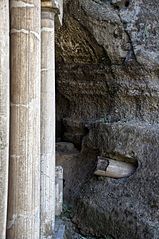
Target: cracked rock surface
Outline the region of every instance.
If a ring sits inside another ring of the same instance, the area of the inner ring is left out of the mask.
[[[159,153],[158,149],[159,137],[159,32],[159,5],[157,0],[73,0],[64,0],[64,24],[57,32],[56,38],[57,60],[56,64],[57,88],[57,135],[59,139],[73,143],[82,153],[94,151],[100,155],[123,161],[129,161],[138,163],[138,168],[135,174],[127,180],[116,181],[105,178],[101,180],[93,176],[87,183],[83,184],[83,188],[74,200],[76,209],[75,221],[83,231],[99,235],[111,235],[117,239],[159,239],[159,233],[158,222],[159,196]]]

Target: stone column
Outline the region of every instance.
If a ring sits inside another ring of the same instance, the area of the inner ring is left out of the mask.
[[[9,159],[8,161],[9,141],[9,5],[9,1],[7,0],[1,0],[0,5],[0,237],[1,239],[5,239],[6,237],[6,228],[7,206],[8,183],[8,165]]]
[[[55,211],[56,216],[58,216],[62,213],[63,203],[63,168],[60,166],[56,166],[55,182],[55,186],[56,194],[55,192],[56,198],[55,196],[56,200],[56,204]]]
[[[8,214],[7,237],[9,239],[39,239],[40,229],[40,99],[41,53],[41,0],[10,0],[11,28],[11,115],[10,166]]]
[[[51,239],[53,234],[55,219],[55,35],[55,29],[54,22],[55,10],[53,6],[52,1],[42,1],[42,5],[41,38],[42,43],[41,68],[41,124],[41,239]]]

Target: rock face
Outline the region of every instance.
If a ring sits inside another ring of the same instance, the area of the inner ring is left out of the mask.
[[[89,134],[85,140],[85,144],[92,144],[92,147],[97,147],[101,153],[109,157],[117,160],[130,161],[136,160],[138,163],[138,167],[135,174],[128,178],[118,180],[107,178],[102,180],[102,181],[94,177],[84,186],[83,190],[77,200],[77,211],[74,219],[82,229],[92,234],[104,235],[109,234],[115,237],[124,239],[127,238],[139,239],[144,238],[148,239],[153,238],[158,238],[159,232],[158,224],[159,218],[159,196],[158,192],[159,188],[158,179],[159,166],[158,161],[159,149],[158,151],[159,135],[159,127],[147,124],[132,122],[124,123],[118,122],[113,124],[109,123],[104,124],[96,123],[94,129],[91,129]]]
[[[56,40],[57,50],[57,109],[58,137],[63,140],[71,142],[84,151],[96,150],[100,155],[123,161],[130,161],[138,164],[138,168],[135,174],[127,179],[119,180],[107,179],[99,180],[94,177],[84,185],[80,193],[76,198],[76,214],[74,219],[84,231],[94,234],[103,235],[109,234],[118,239],[123,238],[143,239],[159,238],[158,223],[159,217],[158,213],[159,203],[159,185],[158,181],[159,173],[158,145],[159,137],[159,65],[159,9],[157,0],[76,0],[72,1],[66,0],[64,9],[65,17],[63,27],[58,31]]]
[[[70,204],[71,206],[72,201],[79,193],[81,187],[85,182],[87,179],[87,182],[90,177],[90,174],[93,174],[94,170],[95,161],[96,159],[94,151],[93,152],[89,152],[89,151],[81,153],[76,149],[72,143],[60,142],[56,144],[56,164],[62,166],[64,170],[63,176],[64,182],[64,200],[65,202]]]

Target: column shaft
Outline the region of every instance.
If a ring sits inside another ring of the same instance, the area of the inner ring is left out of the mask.
[[[56,195],[55,199],[56,199],[55,205],[56,204],[55,210],[55,214],[56,216],[60,216],[61,212],[62,214],[63,202],[63,168],[60,166],[56,166],[55,182],[55,192],[56,190],[55,197]]]
[[[9,204],[7,234],[7,239],[39,239],[40,219],[40,84],[41,52],[41,13],[41,0],[10,0],[11,28],[11,123],[10,156],[9,195]]]
[[[41,239],[48,239],[52,238],[53,231],[55,218],[55,56],[54,23],[54,13],[46,9],[42,9],[42,27],[41,32],[42,50],[42,67],[41,72],[42,76],[41,91]]]
[[[1,239],[5,239],[6,237],[6,228],[7,206],[8,184],[8,166],[9,158],[8,160],[9,142],[9,5],[9,1],[7,0],[1,0],[0,7],[0,237]]]

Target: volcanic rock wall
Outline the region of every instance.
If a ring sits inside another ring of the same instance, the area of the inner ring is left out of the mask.
[[[137,163],[138,167],[136,173],[128,179],[118,180],[110,179],[98,180],[94,177],[86,184],[77,199],[75,222],[85,231],[92,234],[104,235],[109,234],[116,238],[149,239],[159,239],[159,231],[158,225],[159,217],[159,151],[158,147],[159,143],[159,30],[159,6],[157,0],[66,0],[64,11],[65,15],[63,27],[58,31],[56,39],[57,53],[57,112],[58,138],[74,143],[76,147],[85,151],[96,150],[99,154],[113,159]]]

